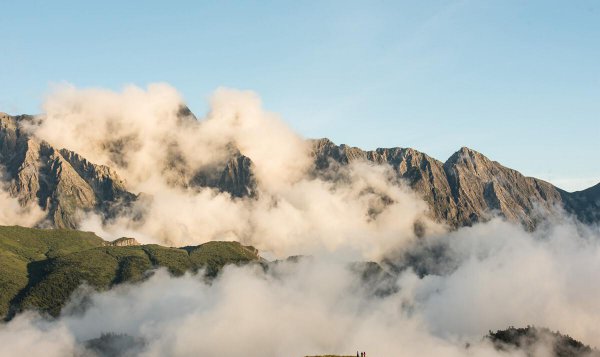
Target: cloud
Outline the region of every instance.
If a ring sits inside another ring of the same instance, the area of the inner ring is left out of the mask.
[[[169,85],[159,84],[143,89],[131,86],[119,93],[96,89],[61,88],[49,96],[38,124],[27,129],[56,146],[74,150],[93,162],[114,166],[133,192],[144,192],[131,210],[108,222],[89,214],[80,227],[111,238],[133,236],[144,242],[180,246],[215,240],[234,240],[253,245],[266,255],[280,257],[304,253],[315,258],[274,264],[266,271],[257,266],[228,267],[211,283],[191,274],[175,279],[162,270],[143,283],[120,286],[99,294],[80,289],[78,295],[89,294],[90,305],[82,311],[78,306],[81,296],[76,295],[58,319],[49,321],[27,312],[0,328],[0,352],[19,355],[30,344],[43,348],[47,355],[86,354],[84,342],[108,332],[129,335],[147,342],[134,353],[150,356],[174,355],[277,356],[368,351],[370,355],[491,356],[511,354],[494,350],[482,337],[489,330],[532,324],[563,331],[591,345],[600,346],[600,289],[594,283],[600,270],[600,230],[563,218],[550,220],[531,233],[499,219],[450,232],[428,218],[427,206],[388,166],[356,161],[346,166],[330,165],[330,171],[315,176],[308,142],[289,129],[277,116],[264,110],[254,93],[220,88],[213,96],[209,113],[200,120],[182,114],[182,97]],[[222,163],[237,149],[254,162],[259,195],[251,198],[236,198],[213,189],[188,184],[196,172]],[[347,265],[356,260],[383,260],[395,277],[396,289],[381,297],[376,281],[366,284]],[[414,226],[424,227],[426,235],[416,235]]]
[[[166,84],[150,84],[146,90],[133,86],[127,86],[120,92],[98,89],[80,89],[67,85],[57,87],[47,98],[43,106],[43,114],[29,130],[56,147],[71,149],[93,162],[114,167],[134,191],[143,191],[151,194],[162,190],[164,184],[185,183],[198,169],[223,161],[231,152],[232,147],[239,149],[254,161],[259,181],[270,188],[293,181],[302,175],[310,164],[308,144],[289,129],[277,115],[264,111],[257,95],[248,91],[240,91],[222,88],[216,91],[210,101],[210,111],[204,119],[200,121],[182,111],[184,104],[182,97],[174,88]]]
[[[318,258],[274,264],[265,272],[260,266],[228,267],[211,283],[191,274],[176,279],[161,269],[145,282],[133,285],[122,285],[102,293],[91,293],[84,312],[76,307],[81,299],[75,298],[58,319],[50,322],[28,315],[21,316],[0,329],[0,340],[9,341],[3,348],[20,347],[17,331],[27,340],[53,341],[49,351],[83,348],[83,342],[109,332],[142,338],[147,342],[138,353],[144,356],[184,356],[194,354],[229,356],[270,356],[345,353],[366,349],[370,355],[477,356],[504,356],[514,354],[494,350],[482,337],[489,330],[532,324],[562,331],[591,345],[600,345],[600,289],[592,283],[600,267],[600,235],[597,230],[587,230],[570,223],[548,226],[544,232],[530,233],[498,219],[433,238],[449,242],[448,253],[455,262],[445,274],[420,277],[409,268],[397,275],[395,292],[380,297],[342,260]],[[550,341],[541,341],[537,351],[548,350]]]
[[[315,177],[310,142],[293,132],[278,116],[263,109],[257,95],[248,91],[218,89],[211,98],[209,113],[200,120],[182,114],[183,100],[176,90],[165,84],[153,84],[146,89],[130,86],[119,92],[96,89],[59,88],[48,97],[44,105],[44,114],[28,130],[57,147],[70,149],[94,162],[114,167],[127,183],[129,190],[144,194],[128,214],[124,214],[105,224],[92,213],[81,224],[80,229],[95,231],[109,240],[124,235],[133,236],[141,241],[179,246],[197,244],[212,240],[237,240],[278,256],[313,253],[347,249],[348,254],[375,259],[389,249],[414,238],[414,227],[416,223],[435,231],[444,229],[427,219],[427,205],[397,178],[389,166],[357,162],[345,167],[332,166],[331,172]],[[236,149],[251,159],[258,186],[258,197],[239,199],[209,188],[198,188],[190,183],[197,172],[221,165]]]
[[[43,221],[45,213],[37,204],[32,203],[22,206],[19,202],[17,198],[13,197],[6,191],[0,187],[0,225],[15,225],[31,227]]]
[[[44,323],[37,315],[30,313],[25,313],[18,316],[8,324],[0,325],[0,355],[5,356],[21,356],[25,355],[42,356],[65,356],[74,355],[79,348],[71,332],[63,325],[59,323]]]
[[[133,210],[142,212],[143,219],[130,219],[137,214],[121,217],[103,226],[97,216],[91,215],[81,225],[82,230],[92,230],[112,239],[124,235],[134,236],[145,242],[160,243],[176,246],[198,244],[211,240],[236,240],[281,257],[297,254],[316,254],[344,250],[353,256],[374,259],[380,258],[385,252],[415,238],[414,223],[419,222],[431,232],[443,231],[443,227],[427,219],[427,205],[402,183],[395,181],[389,167],[362,163],[355,163],[337,173],[346,176],[346,180],[330,182],[315,178],[305,178],[286,186],[279,186],[276,193],[262,193],[258,199],[232,199],[227,193],[219,193],[211,189],[195,191],[171,188],[155,193],[150,199],[137,202]]]
[[[550,224],[546,229],[530,234],[518,227],[497,219],[492,222],[458,230],[445,237],[458,267],[446,276],[428,276],[422,279],[419,292],[425,296],[423,308],[426,317],[437,332],[443,334],[447,331],[471,335],[485,329],[501,329],[511,325],[517,326],[536,325],[567,332],[576,338],[598,346],[600,342],[600,330],[595,322],[599,317],[600,288],[588,282],[593,281],[600,267],[600,235],[597,230],[584,228],[572,223]]]

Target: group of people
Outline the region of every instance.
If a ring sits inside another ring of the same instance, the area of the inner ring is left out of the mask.
[[[359,357],[366,357],[366,352],[360,352],[360,354],[359,354],[358,350],[356,356]]]

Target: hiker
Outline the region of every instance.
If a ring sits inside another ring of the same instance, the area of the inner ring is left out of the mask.
[[[359,354],[359,352],[357,350],[356,356],[359,357],[360,357]]]

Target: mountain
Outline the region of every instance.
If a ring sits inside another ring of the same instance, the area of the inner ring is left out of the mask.
[[[443,162],[411,148],[380,148],[369,151],[345,145],[338,145],[327,139],[311,140],[313,163],[311,175],[328,179],[328,171],[358,160],[390,165],[398,178],[408,183],[428,204],[432,218],[456,228],[488,220],[496,213],[531,230],[542,219],[564,210],[586,223],[600,222],[600,184],[583,191],[569,193],[539,179],[524,176],[518,172],[489,159],[477,151],[464,147]],[[9,192],[23,204],[35,202],[46,211],[50,226],[61,228],[76,228],[79,220],[78,212],[94,211],[110,219],[137,199],[135,195],[128,191],[125,182],[109,167],[91,163],[76,153],[62,148],[56,148],[24,131],[21,123],[33,120],[31,116],[11,116],[0,113],[0,166],[3,166]],[[235,148],[231,148],[230,158],[217,165],[203,169],[178,183],[184,187],[211,187],[236,197],[254,197],[258,194],[253,161]],[[196,120],[187,107],[181,107],[182,120]]]
[[[489,220],[495,214],[501,215],[510,221],[522,224],[529,229],[533,229],[539,221],[545,217],[556,215],[562,209],[574,215],[581,221],[587,223],[600,222],[600,184],[586,190],[570,193],[556,187],[545,181],[530,177],[526,177],[517,171],[506,167],[474,150],[464,147],[453,154],[446,162],[442,162],[414,149],[408,148],[380,148],[370,151],[344,145],[337,145],[328,139],[311,140],[314,163],[313,175],[327,177],[324,173],[338,165],[343,166],[355,161],[363,160],[377,164],[389,164],[399,179],[404,180],[429,204],[432,217],[453,227],[469,226],[477,222]],[[255,183],[243,185],[248,182],[247,177],[252,177],[252,162],[247,158],[248,164],[236,166],[238,170],[229,172],[232,176],[231,181],[239,183],[233,192],[225,185],[219,187],[237,196],[245,193],[254,194]]]
[[[141,245],[130,238],[122,238],[112,242],[107,242],[92,233],[73,230],[51,229],[37,229],[14,226],[10,227],[0,226],[0,317],[11,318],[14,314],[27,308],[38,310],[56,316],[74,291],[84,282],[98,290],[104,290],[125,282],[135,282],[145,279],[151,269],[162,267],[168,269],[171,274],[178,276],[187,271],[196,272],[203,268],[207,278],[215,277],[222,267],[228,264],[243,264],[262,261],[256,249],[236,242],[211,242],[200,245],[180,248],[172,248],[155,245]]]
[[[0,112],[0,164],[4,172],[4,178],[8,183],[7,190],[23,204],[36,203],[47,212],[47,219],[51,226],[58,228],[75,228],[78,224],[78,211],[93,211],[101,214],[107,218],[113,216],[122,208],[135,200],[136,196],[126,190],[126,186],[113,169],[106,166],[93,164],[74,152],[52,146],[46,142],[28,134],[23,128],[23,123],[32,120],[32,116],[10,116]]]
[[[230,158],[220,165],[207,170],[205,169],[196,173],[190,182],[190,186],[209,187],[217,189],[220,191],[229,193],[234,197],[252,197],[256,195],[257,183],[253,171],[253,164],[249,157],[242,155],[239,151],[235,151]]]
[[[563,194],[563,198],[566,203],[566,209],[571,212],[577,215],[582,221],[591,223],[594,222],[600,222],[600,182],[599,184],[584,190],[571,193],[572,194]]]
[[[356,160],[365,160],[380,164],[385,163],[390,165],[398,177],[404,180],[429,204],[433,217],[454,227],[470,225],[476,222],[488,220],[493,214],[499,214],[512,221],[521,223],[529,228],[533,228],[541,214],[545,215],[554,213],[556,207],[562,207],[585,219],[584,209],[600,213],[600,203],[583,200],[581,206],[577,208],[568,200],[572,195],[542,180],[526,177],[514,170],[507,168],[477,152],[465,147],[456,152],[444,163],[411,148],[382,148],[372,151],[364,151],[358,148],[335,144],[327,139],[313,140],[313,152],[317,170],[324,170],[333,163],[344,165]]]

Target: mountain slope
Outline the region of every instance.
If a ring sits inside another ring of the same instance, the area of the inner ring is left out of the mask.
[[[60,150],[37,138],[29,135],[22,128],[22,123],[33,118],[26,116],[13,117],[0,112],[0,165],[4,171],[5,179],[8,183],[8,191],[24,205],[34,202],[47,212],[47,217],[52,226],[59,228],[77,228],[79,212],[96,211],[107,217],[114,215],[121,207],[135,200],[135,195],[126,190],[125,184],[111,168],[105,166],[92,164],[77,154],[64,149]]]
[[[344,145],[337,145],[327,139],[311,140],[314,165],[311,174],[328,180],[328,170],[360,160],[390,165],[399,179],[403,179],[429,204],[431,217],[452,227],[459,227],[490,219],[493,215],[498,214],[513,222],[522,224],[532,230],[540,219],[557,214],[563,209],[586,223],[600,222],[600,185],[578,192],[568,193],[542,180],[525,176],[496,162],[473,150],[463,147],[444,163],[412,148],[381,148],[370,151]],[[9,192],[25,205],[33,201],[46,211],[51,226],[62,228],[76,228],[79,220],[78,212],[95,211],[107,218],[114,216],[137,198],[127,190],[126,185],[111,168],[91,163],[76,153],[63,149],[57,149],[23,131],[20,123],[33,119],[28,116],[11,117],[0,113],[0,164],[3,168]],[[183,187],[210,187],[237,197],[256,197],[257,187],[254,162],[232,146],[230,157],[220,164],[205,168],[187,177],[179,177],[176,181]],[[184,120],[196,120],[191,116],[186,114]]]
[[[327,139],[313,140],[313,154],[317,171],[326,169],[333,163],[344,165],[356,160],[366,160],[376,163],[387,163],[392,167],[398,176],[406,181],[429,204],[433,217],[454,227],[470,225],[476,222],[488,220],[493,214],[499,214],[511,221],[520,223],[531,229],[542,216],[554,215],[561,208],[571,212],[584,222],[598,222],[600,218],[600,185],[575,193],[568,193],[542,180],[525,176],[514,170],[507,168],[475,151],[464,147],[455,153],[444,163],[432,158],[425,154],[410,148],[382,148],[372,151],[366,151],[344,145],[339,146]]]
[[[600,182],[599,184],[584,190],[571,193],[561,192],[563,200],[566,204],[566,208],[568,211],[577,215],[581,221],[588,223],[600,222]]]
[[[243,264],[260,260],[257,250],[252,247],[243,246],[236,242],[211,242],[192,247],[172,248],[155,245],[141,245],[131,243],[131,239],[121,239],[113,243],[107,242],[89,232],[82,232],[71,230],[50,230],[0,226],[0,316],[9,318],[19,311],[30,308],[57,315],[74,291],[84,282],[95,289],[103,290],[124,282],[135,282],[145,278],[149,270],[160,267],[166,267],[173,275],[180,275],[188,271],[197,271],[203,268],[208,277],[215,277],[222,267],[228,264]],[[128,241],[128,245],[123,245],[123,241]]]

